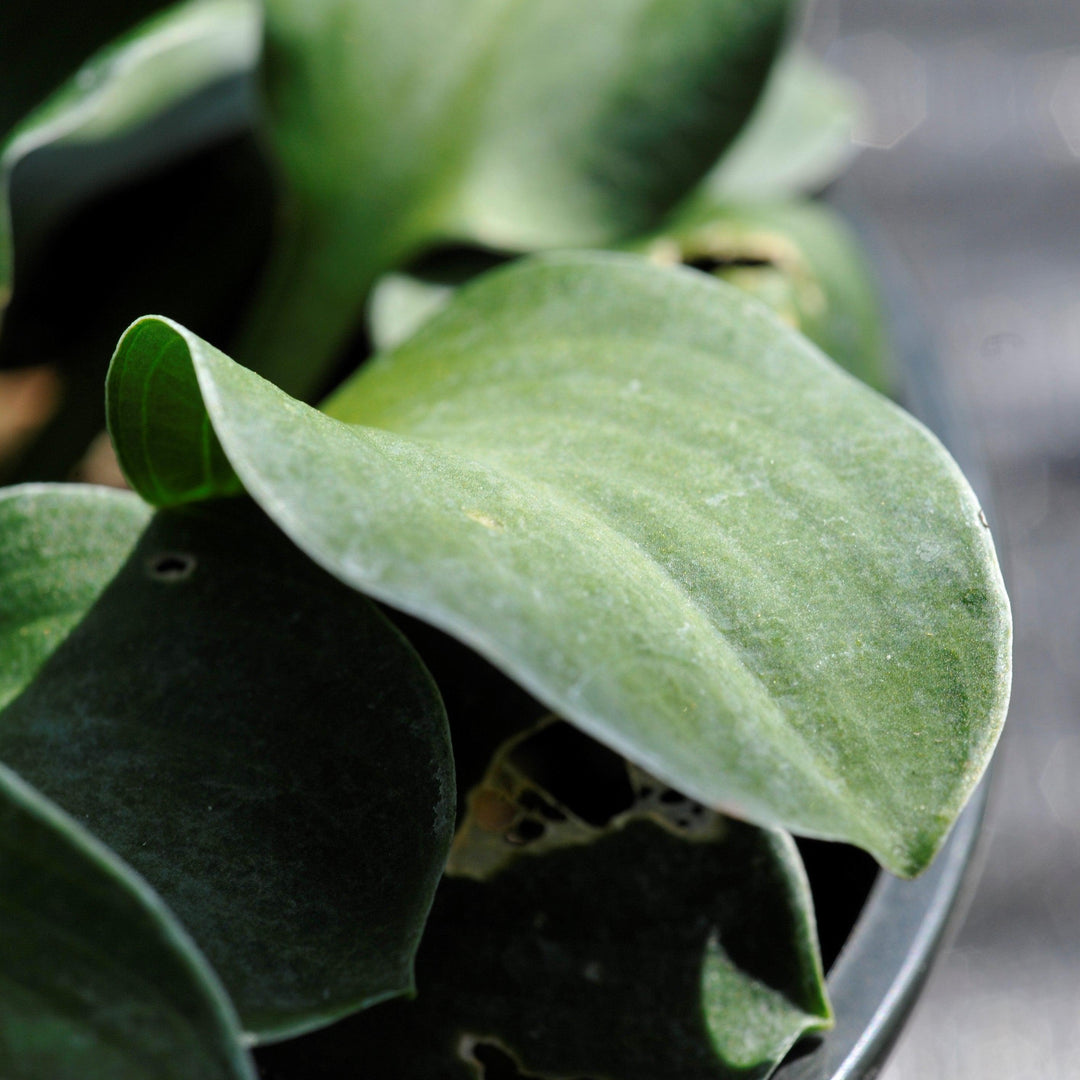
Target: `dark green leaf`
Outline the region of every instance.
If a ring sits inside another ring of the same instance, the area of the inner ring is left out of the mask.
[[[202,956],[147,885],[68,817],[0,765],[0,1065],[5,1080],[188,1080],[192,1076],[233,1080],[253,1076],[239,1045],[235,1014]],[[17,695],[62,643],[129,556],[151,513],[144,503],[130,494],[85,487],[26,486],[0,494],[0,656],[0,704]]]
[[[133,495],[95,487],[29,485],[0,491],[0,657],[0,707],[4,706],[26,686],[43,663],[75,627],[125,561],[150,517],[150,509]]]
[[[72,78],[16,126],[0,147],[0,310],[7,304],[12,287],[13,255],[9,188],[14,169],[30,154],[44,147],[110,142],[146,124],[199,91],[254,67],[259,25],[258,8],[251,0],[189,0],[149,19],[90,59]],[[130,146],[124,152],[108,155],[101,162],[83,163],[76,180],[65,185],[66,197],[84,196],[95,187],[120,178],[134,167]],[[158,155],[166,158],[177,154],[177,144],[186,147],[206,134],[189,129],[171,133],[170,145],[158,148]],[[202,127],[216,128],[220,118],[211,117]]]
[[[163,504],[232,485],[211,430],[247,489],[296,543],[341,579],[459,636],[558,713],[690,796],[748,819],[863,845],[893,871],[910,875],[927,864],[980,776],[998,736],[1009,692],[1011,623],[992,544],[975,497],[943,448],[920,424],[842,371],[755,301],[713,279],[624,255],[550,256],[501,271],[468,288],[403,347],[367,366],[329,404],[330,417],[303,406],[174,324],[150,317],[135,324],[119,345],[108,383],[110,421],[122,464],[135,486]]]
[[[783,835],[719,818],[708,838],[685,839],[653,821],[629,815],[588,842],[521,856],[487,881],[448,877],[441,886],[418,962],[418,1000],[389,1004],[308,1041],[275,1048],[264,1057],[279,1077],[324,1080],[349,1075],[358,1062],[387,1080],[468,1079],[481,1075],[649,1080],[665,1075],[687,1080],[758,1080],[768,1075],[800,1034],[829,1026],[815,944],[809,894],[794,845]]]
[[[0,1074],[7,1080],[248,1080],[256,1076],[241,1043],[237,1019],[218,981],[189,938],[147,884],[73,821],[0,765]]]
[[[514,250],[605,244],[648,229],[697,183],[738,131],[758,96],[784,28],[791,0],[556,0],[525,4],[494,0],[396,0],[269,0],[263,73],[265,127],[293,197],[283,217],[280,251],[240,356],[294,393],[308,392],[318,380],[322,364],[357,321],[366,294],[376,277],[434,243],[456,238]]]
[[[223,980],[248,1030],[265,1039],[305,1030],[412,988],[412,959],[449,845],[454,809],[453,770],[445,719],[436,691],[410,648],[368,601],[340,585],[301,554],[247,499],[157,515],[115,580],[0,719],[0,758],[77,818],[149,880],[192,934]]]

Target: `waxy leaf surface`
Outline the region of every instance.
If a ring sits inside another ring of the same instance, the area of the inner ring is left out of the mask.
[[[688,264],[715,275],[764,301],[844,368],[883,393],[891,387],[881,314],[870,269],[843,221],[825,206],[808,202],[722,202],[704,192],[676,212],[660,231],[624,246],[643,253],[662,265]],[[412,271],[385,275],[373,291],[368,310],[370,335],[379,351],[395,348],[448,303],[456,290],[493,260],[465,250],[429,260]]]
[[[888,392],[890,383],[883,321],[874,286],[874,276],[843,220],[823,204],[800,201],[772,203],[762,201],[724,202],[704,193],[677,212],[658,234],[636,246],[661,262],[679,261],[699,267],[760,298],[843,367],[879,391]]]
[[[650,1080],[667,1075],[694,1080],[764,1080],[799,1036],[831,1024],[816,953],[809,893],[793,843],[782,834],[720,819],[708,838],[686,839],[648,818],[626,817],[582,843],[521,856],[486,881],[449,877],[443,881],[418,960],[416,1001],[391,1003],[313,1038],[271,1049],[264,1059],[279,1076],[325,1080],[345,1074],[356,1059],[389,1080],[464,1079],[490,1074],[529,1077],[603,1077],[609,1080]]]
[[[262,79],[264,128],[290,192],[282,217],[279,249],[240,356],[294,394],[309,393],[325,360],[354,326],[374,279],[434,244],[459,240],[513,250],[606,244],[650,228],[703,177],[750,113],[785,30],[791,0],[546,0],[541,3],[504,0],[268,0]]]
[[[445,718],[437,692],[410,648],[373,605],[311,563],[247,498],[157,514],[118,574],[80,623],[0,716],[0,759],[69,812],[146,878],[183,923],[222,979],[248,1032],[263,1040],[306,1030],[411,988],[413,957],[450,842],[454,809],[453,769]]]
[[[150,317],[134,324],[119,345],[107,383],[110,421],[122,465],[135,487],[161,505],[235,483],[224,462],[295,543],[342,580],[460,637],[563,717],[698,801],[756,821],[861,844],[897,873],[914,874],[932,857],[988,760],[1004,716],[1009,684],[1010,617],[993,548],[977,502],[951,458],[921,425],[843,372],[758,302],[703,275],[621,255],[554,255],[492,274],[464,291],[401,348],[369,364],[327,404],[328,415],[302,405],[174,324]]]
[[[214,974],[181,927],[148,885],[73,820],[0,765],[0,1073],[8,1080],[163,1080],[253,1080],[254,1073],[241,1047],[238,1021]],[[23,487],[0,496],[0,649],[5,700],[25,684],[123,563],[150,514],[135,496],[84,488]]]

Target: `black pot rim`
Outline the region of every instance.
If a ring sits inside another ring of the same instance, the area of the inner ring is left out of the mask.
[[[915,880],[905,881],[880,871],[861,913],[826,980],[837,1022],[809,1051],[785,1062],[774,1075],[774,1080],[868,1080],[877,1075],[911,1011],[937,956],[960,920],[978,879],[978,849],[993,776],[986,774],[930,867]],[[933,337],[919,315],[919,289],[911,273],[873,223],[873,216],[842,190],[834,201],[854,226],[878,276],[904,405],[940,438],[963,469],[993,523],[986,478],[968,430],[950,400]]]

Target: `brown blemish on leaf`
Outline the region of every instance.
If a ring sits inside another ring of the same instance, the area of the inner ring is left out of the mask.
[[[505,833],[515,824],[520,812],[517,806],[498,792],[488,788],[482,787],[475,790],[470,797],[469,809],[478,828],[490,833]]]
[[[466,814],[454,838],[445,873],[486,881],[522,855],[542,854],[557,848],[591,843],[633,820],[647,817],[686,841],[720,840],[727,830],[724,817],[673,790],[639,768],[597,745],[556,717],[549,715],[532,728],[511,738],[497,750],[482,781],[467,795]],[[572,734],[587,741],[587,747],[577,746],[577,752],[598,751],[606,757],[599,763],[586,756],[588,782],[597,781],[607,770],[607,760],[625,776],[626,797],[614,802],[601,781],[595,791],[565,791],[566,798],[556,798],[548,788],[564,792],[566,775],[574,772],[564,759],[577,744],[564,738]],[[597,792],[606,812],[597,814]],[[561,775],[551,775],[553,764]]]
[[[503,531],[504,526],[501,522],[480,510],[465,510],[465,516],[475,522],[492,531]]]

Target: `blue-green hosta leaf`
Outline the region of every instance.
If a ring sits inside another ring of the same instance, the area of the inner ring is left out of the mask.
[[[539,4],[504,0],[396,0],[268,0],[263,76],[265,129],[291,193],[278,256],[240,354],[273,380],[299,394],[317,383],[323,362],[355,324],[373,280],[431,244],[454,238],[511,250],[605,244],[649,229],[700,180],[749,115],[783,33],[791,0],[546,0]]]
[[[861,844],[899,874],[915,873],[929,861],[988,761],[1003,718],[1009,686],[1010,617],[991,541],[977,502],[951,458],[917,422],[846,374],[754,300],[701,274],[657,267],[635,257],[594,254],[548,257],[495,273],[468,288],[401,348],[364,368],[328,405],[329,416],[303,406],[174,324],[153,317],[136,322],[118,346],[106,392],[121,463],[135,487],[163,505],[233,479],[222,472],[211,431],[245,487],[299,546],[341,579],[461,637],[562,716],[695,799],[757,821]]]
[[[148,880],[187,928],[224,982],[247,1031],[269,1039],[318,1026],[356,1009],[410,990],[414,954],[449,845],[454,813],[453,769],[444,713],[432,683],[412,651],[372,604],[318,569],[245,498],[157,514],[110,585],[0,716],[0,759],[81,822]],[[3,564],[3,587],[27,577],[43,585],[62,572],[76,576],[83,548],[77,536],[70,555]],[[48,617],[52,597],[34,592],[25,600],[23,622],[36,628],[35,605]],[[85,522],[87,499],[70,495],[68,535]],[[20,631],[9,620],[0,649]]]
[[[199,91],[254,67],[259,37],[259,12],[254,0],[189,0],[150,18],[90,59],[72,78],[14,128],[0,147],[0,310],[8,301],[12,286],[13,256],[9,190],[13,172],[24,158],[43,147],[108,142],[139,128]],[[126,155],[105,156],[92,169],[86,170],[65,190],[68,198],[123,177],[134,165]],[[178,141],[173,131],[171,145],[150,150],[164,157],[177,153],[176,142],[185,145],[207,134],[191,130],[190,124]],[[207,118],[211,128],[222,119],[211,113]]]
[[[316,1060],[321,1078],[345,1074],[358,1059],[388,1080],[468,1079],[483,1075],[651,1080],[661,1075],[700,1080],[764,1080],[801,1034],[829,1027],[808,891],[796,850],[788,836],[716,817],[689,838],[642,815],[630,813],[579,842],[520,856],[487,878],[449,877],[443,881],[418,960],[416,1001],[392,1003],[307,1040],[272,1048],[263,1057],[276,1076],[305,1077]]]
[[[256,1074],[242,1046],[237,1018],[213,972],[184,931],[146,883],[65,814],[0,765],[0,1075],[11,1080],[252,1080]]]
[[[851,137],[863,107],[855,86],[814,58],[808,51],[796,48],[778,61],[750,121],[701,186],[716,198],[742,200],[771,200],[814,191],[838,176],[856,153]]]
[[[871,271],[856,242],[839,216],[822,204],[807,202],[722,202],[705,195],[679,211],[660,233],[637,246],[661,263],[684,262],[709,271],[768,303],[783,319],[801,331],[835,361],[878,391],[887,392],[891,384],[882,317]]]

